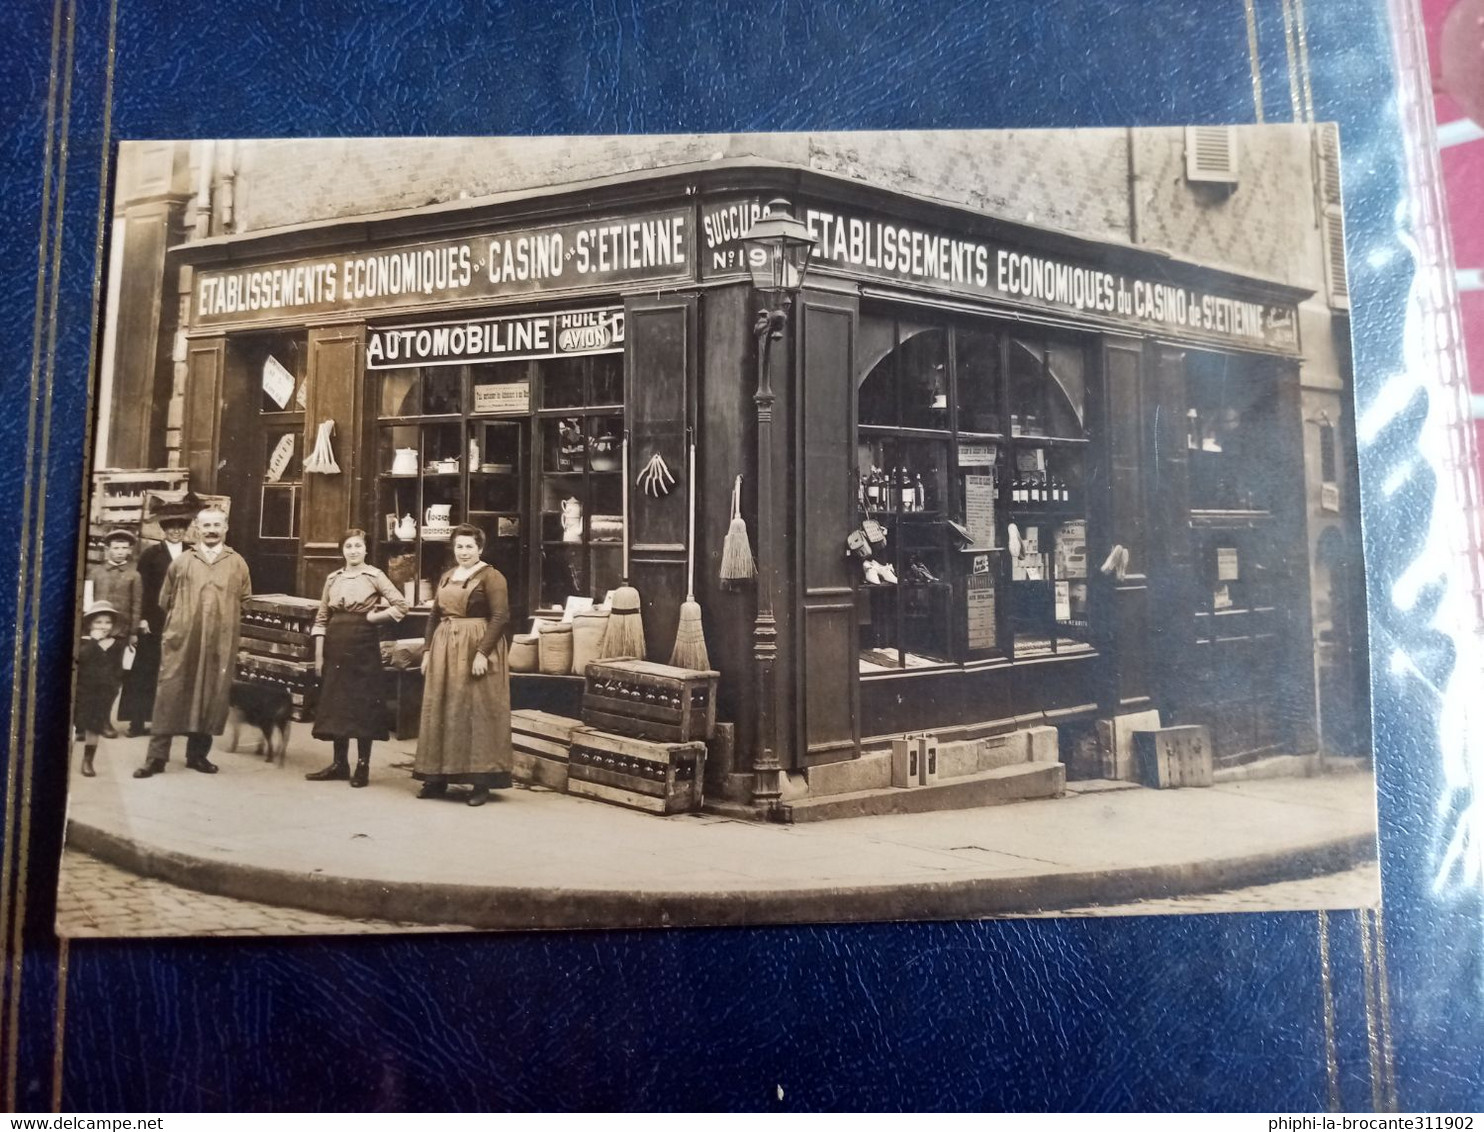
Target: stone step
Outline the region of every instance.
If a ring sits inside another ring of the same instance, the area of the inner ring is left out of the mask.
[[[782,804],[779,817],[786,823],[983,807],[1030,799],[1058,797],[1065,792],[1065,768],[1059,761],[1023,762],[957,778],[941,779],[936,784],[907,788],[883,788],[805,799]]]

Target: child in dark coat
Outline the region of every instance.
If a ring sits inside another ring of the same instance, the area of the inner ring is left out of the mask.
[[[74,706],[74,726],[83,733],[84,746],[81,773],[87,777],[95,776],[94,757],[100,735],[111,733],[111,710],[122,682],[124,641],[113,634],[119,613],[111,603],[99,601],[85,609],[83,621],[84,636],[79,645],[76,663],[76,690]]]

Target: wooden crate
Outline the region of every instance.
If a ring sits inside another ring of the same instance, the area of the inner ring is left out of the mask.
[[[601,731],[588,727],[574,729],[568,756],[568,792],[657,814],[668,814],[698,811],[703,803],[703,786],[706,746],[702,743],[655,743]]]
[[[318,687],[318,680],[313,661],[301,661],[261,655],[243,650],[236,657],[235,679],[242,682],[283,688],[290,693],[295,718],[300,720],[312,718]]]
[[[312,628],[319,604],[319,600],[283,594],[252,595],[242,601],[240,617],[243,627],[253,626],[254,633],[259,628],[280,630],[292,633],[308,634]]]
[[[189,488],[189,471],[182,468],[128,470],[106,469],[94,473],[89,513],[90,521],[105,526],[138,526],[142,520],[146,494],[163,493],[184,493]]]
[[[714,732],[718,671],[690,670],[633,659],[591,661],[587,667],[583,707],[583,722],[592,727],[621,735],[661,742],[684,743],[710,740]]]
[[[1133,731],[1136,776],[1143,785],[1156,788],[1213,786],[1213,754],[1209,730],[1204,726],[1178,726],[1146,731]]]
[[[531,782],[559,791],[567,791],[569,783],[569,750],[573,733],[582,726],[579,720],[534,709],[517,709],[512,712],[512,742],[515,759],[515,776],[517,780]]]

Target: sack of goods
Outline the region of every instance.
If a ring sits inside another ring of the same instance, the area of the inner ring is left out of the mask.
[[[583,676],[589,663],[599,658],[608,625],[609,613],[603,610],[591,610],[574,614],[572,625],[573,647],[572,671]]]
[[[563,622],[554,622],[543,626],[539,638],[539,668],[541,673],[551,675],[565,675],[571,673],[573,656],[573,628],[571,624]]]
[[[513,672],[531,673],[537,671],[539,657],[538,634],[514,634],[508,655],[509,668]]]

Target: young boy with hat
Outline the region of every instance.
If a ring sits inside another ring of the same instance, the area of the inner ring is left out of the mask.
[[[74,725],[83,735],[84,746],[81,773],[89,778],[95,775],[94,758],[99,737],[110,735],[112,703],[122,683],[122,658],[125,645],[114,633],[120,619],[118,610],[108,601],[95,601],[86,608],[83,618],[84,635],[79,645],[76,662],[76,689],[74,705]]]
[[[108,532],[105,538],[105,561],[89,568],[86,579],[92,586],[93,604],[108,603],[114,611],[111,635],[123,645],[133,646],[136,642],[142,609],[142,584],[140,575],[131,560],[137,539],[129,530],[118,528]],[[98,732],[106,738],[116,738],[116,733],[111,724],[111,703],[109,713],[104,719],[105,726]]]

